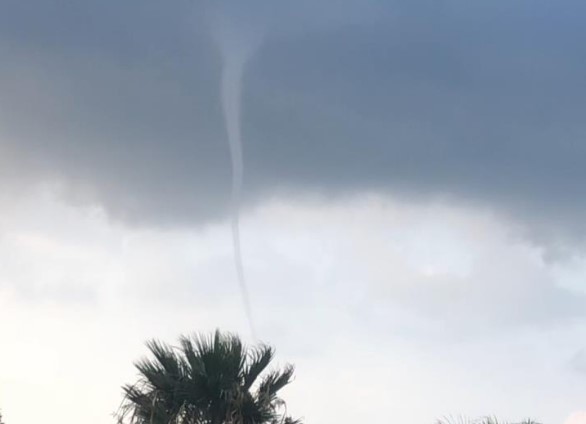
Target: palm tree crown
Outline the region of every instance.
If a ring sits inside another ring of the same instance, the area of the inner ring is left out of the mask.
[[[478,419],[473,419],[463,416],[449,416],[436,421],[436,424],[514,424],[507,421],[500,420],[493,416],[486,416],[482,418]],[[526,419],[516,424],[541,424],[536,421],[532,419]]]
[[[124,401],[118,415],[119,423],[140,424],[299,424],[282,412],[286,405],[277,395],[281,389],[291,382],[294,369],[290,364],[279,370],[266,371],[274,356],[274,349],[263,344],[253,347],[246,347],[237,336],[217,331],[211,335],[195,335],[191,337],[181,337],[178,348],[156,341],[151,341],[146,344],[153,358],[141,360],[135,364],[140,376],[137,383],[124,386]]]

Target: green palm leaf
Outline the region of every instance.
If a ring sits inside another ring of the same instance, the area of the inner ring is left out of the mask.
[[[179,341],[179,346],[174,348],[157,340],[146,343],[151,356],[138,361],[135,365],[139,373],[139,380],[135,384],[123,386],[124,401],[118,414],[119,423],[136,424],[300,424],[282,412],[285,403],[277,397],[278,392],[292,381],[293,367],[288,365],[281,370],[266,371],[274,356],[274,349],[263,344],[249,348],[235,335],[217,331],[212,334],[195,334],[190,337],[182,336]]]

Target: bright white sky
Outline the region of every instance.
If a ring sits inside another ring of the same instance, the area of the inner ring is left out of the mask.
[[[558,306],[573,296],[560,288],[582,273],[586,262],[578,258],[545,263],[540,246],[528,243],[510,223],[489,212],[439,204],[413,204],[372,196],[331,203],[274,199],[245,214],[243,221],[244,255],[259,336],[277,347],[279,361],[297,364],[297,378],[285,395],[292,413],[305,417],[307,422],[342,423],[379,420],[382,413],[404,423],[430,423],[437,417],[452,414],[495,414],[511,420],[531,416],[548,423],[562,423],[570,413],[581,409],[586,392],[583,355],[586,323]],[[154,336],[171,342],[181,333],[218,327],[248,335],[235,279],[227,223],[221,222],[191,231],[137,229],[111,223],[99,208],[65,205],[54,188],[46,187],[4,200],[0,226],[0,338],[0,398],[7,423],[24,424],[41,420],[46,422],[99,424],[109,421],[120,400],[120,386],[134,378],[133,361],[145,353],[143,341]]]

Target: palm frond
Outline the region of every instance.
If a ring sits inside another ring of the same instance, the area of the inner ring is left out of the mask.
[[[271,372],[263,378],[259,386],[258,391],[259,396],[267,396],[270,400],[274,399],[276,395],[280,390],[291,382],[294,372],[294,367],[289,364],[285,366],[283,370],[277,370]]]
[[[447,416],[437,420],[435,424],[512,424],[507,421],[500,420],[495,416],[485,416],[481,418],[477,419],[472,419],[468,417],[461,415],[456,416]],[[516,424],[541,424],[536,421],[532,419],[528,419]]]
[[[263,344],[249,348],[235,335],[217,331],[211,334],[195,334],[189,337],[182,336],[176,349],[157,340],[146,343],[151,356],[141,359],[135,365],[140,374],[137,383],[123,386],[124,400],[117,416],[120,424],[298,424],[301,422],[288,416],[282,400],[276,394],[293,379],[293,366],[287,365],[284,369],[272,371],[263,376],[274,356],[274,349]]]
[[[244,375],[244,386],[247,390],[250,389],[261,373],[268,367],[274,356],[274,349],[269,346],[263,345],[251,350],[249,354],[247,366]]]

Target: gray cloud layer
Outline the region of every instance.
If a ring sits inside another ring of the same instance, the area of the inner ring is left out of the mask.
[[[431,1],[358,2],[347,0],[335,7],[327,2],[303,2],[286,10],[255,1],[245,13],[234,14],[266,29],[265,41],[251,60],[245,80],[243,109],[246,165],[245,188],[249,202],[283,190],[309,190],[335,194],[367,190],[393,190],[419,195],[447,193],[561,221],[576,220],[584,206],[586,174],[583,114],[586,104],[586,86],[582,83],[586,62],[583,49],[585,4],[574,0],[471,3],[457,0]],[[224,212],[229,200],[229,160],[219,101],[220,58],[210,34],[203,2],[109,1],[80,5],[55,1],[5,1],[0,5],[0,133],[5,175],[17,180],[59,177],[69,182],[72,195],[102,201],[115,217],[163,223],[210,219]]]

